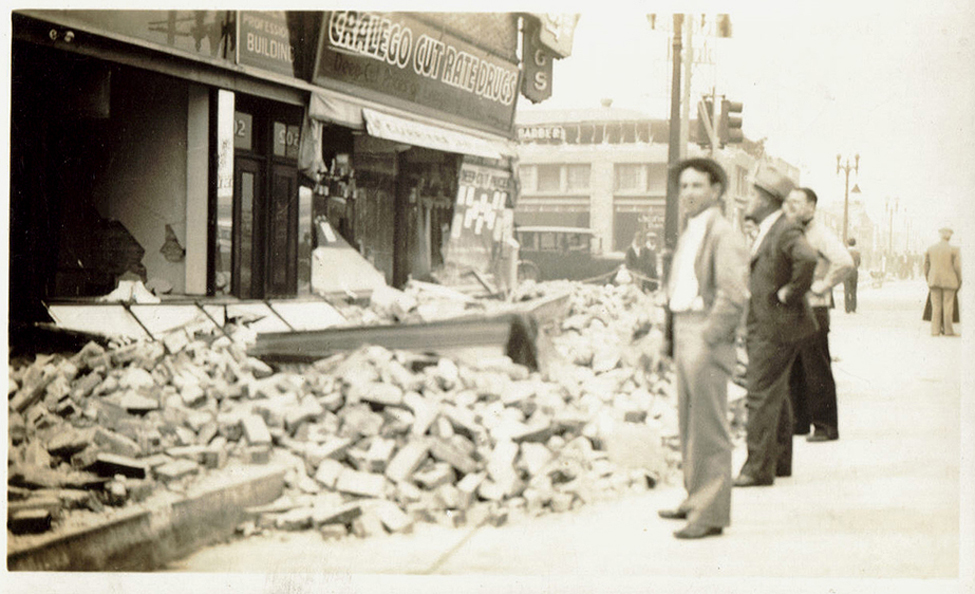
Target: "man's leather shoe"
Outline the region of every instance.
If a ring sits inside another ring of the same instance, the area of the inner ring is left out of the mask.
[[[777,469],[775,473],[776,478],[777,477],[791,477],[792,474],[791,469],[787,470],[781,470]]]
[[[688,526],[673,533],[676,538],[681,539],[698,539],[710,536],[714,536],[721,535],[724,530],[720,527],[710,527]]]
[[[665,519],[687,519],[687,512],[683,510],[679,509],[664,509],[658,511],[658,516]]]
[[[734,486],[739,487],[768,486],[773,484],[773,480],[760,481],[746,474],[741,474],[734,480]]]
[[[830,435],[826,433],[814,433],[806,438],[806,441],[811,443],[837,440],[839,435]]]

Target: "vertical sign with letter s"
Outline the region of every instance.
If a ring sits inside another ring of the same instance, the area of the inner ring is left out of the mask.
[[[539,103],[551,97],[552,91],[553,53],[542,45],[539,40],[539,23],[533,19],[525,19],[523,34],[524,70],[525,74],[522,83],[522,95],[534,103]]]

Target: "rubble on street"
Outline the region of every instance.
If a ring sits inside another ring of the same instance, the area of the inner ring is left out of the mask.
[[[230,464],[281,464],[287,468],[285,493],[271,504],[246,510],[248,519],[237,531],[245,536],[268,530],[319,530],[325,538],[406,532],[418,521],[456,526],[504,523],[512,514],[536,515],[569,511],[581,505],[651,488],[660,480],[669,480],[679,463],[675,395],[669,361],[660,358],[662,314],[653,297],[635,287],[557,282],[525,286],[514,300],[569,292],[565,315],[550,319],[539,329],[538,350],[547,363],[536,372],[503,356],[471,362],[429,353],[366,346],[306,363],[269,364],[247,353],[255,334],[244,325],[208,335],[170,337],[159,341],[120,342],[104,347],[93,341],[74,354],[41,354],[31,361],[13,361],[9,371],[8,536],[55,531],[75,513],[90,517],[140,503],[159,490],[177,492]],[[387,317],[437,319],[436,301],[448,301],[453,312],[479,307],[438,288],[422,287],[429,299],[387,293],[375,309],[363,308],[357,318],[367,324]]]

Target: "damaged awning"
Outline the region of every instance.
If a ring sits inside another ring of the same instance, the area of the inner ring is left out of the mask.
[[[396,142],[443,151],[497,159],[514,156],[516,152],[514,145],[501,138],[492,139],[430,123],[378,110],[352,98],[325,91],[311,93],[308,117],[316,122],[333,123],[357,130],[364,130],[372,136]]]

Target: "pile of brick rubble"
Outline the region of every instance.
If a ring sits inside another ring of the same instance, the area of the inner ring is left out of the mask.
[[[252,334],[243,326],[224,335],[191,337],[176,332],[162,341],[102,346],[91,342],[75,355],[43,355],[9,369],[8,535],[54,530],[80,509],[96,514],[140,503],[159,489],[182,492],[194,481],[229,464],[283,464],[287,469],[285,495],[265,507],[252,509],[242,531],[319,529],[325,536],[364,535],[406,531],[418,520],[458,524],[503,523],[510,513],[562,512],[592,501],[650,488],[676,466],[674,394],[667,362],[658,359],[660,313],[651,297],[630,286],[591,286],[572,283],[546,283],[529,287],[519,298],[571,290],[567,314],[559,326],[541,329],[548,363],[540,374],[503,358],[468,364],[445,357],[368,346],[307,365],[290,364],[273,367],[246,354]],[[621,464],[613,449],[615,437],[629,430],[655,459],[646,464]]]

